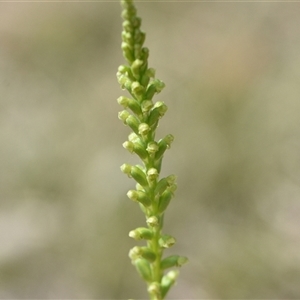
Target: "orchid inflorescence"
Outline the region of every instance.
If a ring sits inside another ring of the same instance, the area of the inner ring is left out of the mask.
[[[187,258],[179,255],[173,255],[163,258],[163,251],[175,244],[175,238],[162,232],[164,214],[173,196],[177,186],[175,174],[160,179],[162,161],[165,151],[170,148],[174,138],[170,133],[159,141],[154,140],[159,121],[167,111],[166,103],[159,101],[155,102],[152,100],[155,94],[159,94],[166,85],[160,80],[155,78],[155,70],[148,67],[149,49],[143,46],[145,39],[145,33],[140,29],[141,19],[137,16],[135,7],[132,0],[121,0],[123,21],[122,46],[123,55],[129,65],[122,65],[118,68],[117,77],[122,89],[129,91],[130,97],[120,96],[117,101],[124,109],[117,116],[133,131],[128,135],[128,140],[123,143],[123,147],[131,153],[137,154],[142,161],[142,165],[135,165],[123,164],[120,170],[136,181],[136,189],[129,190],[127,194],[128,198],[138,203],[146,218],[146,226],[137,228],[129,232],[129,236],[136,240],[145,240],[147,245],[142,247],[136,246],[130,250],[129,257],[140,275],[147,283],[147,290],[151,300],[159,300],[164,299],[171,286],[175,283],[179,273],[176,269],[165,273],[166,268],[179,267],[187,262]]]

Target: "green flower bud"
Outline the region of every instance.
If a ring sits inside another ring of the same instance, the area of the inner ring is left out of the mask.
[[[143,95],[144,95],[145,90],[144,87],[138,82],[136,81],[132,83],[131,87],[131,91],[135,97],[139,100],[141,100]]]
[[[135,116],[131,115],[129,115],[126,119],[125,123],[137,134],[139,133],[139,125],[140,125],[139,121]]]
[[[140,247],[136,246],[130,250],[129,255],[129,256],[131,259],[133,261],[139,258],[144,258],[151,262],[155,261],[156,257],[156,255],[152,250],[147,247]]]
[[[157,227],[159,225],[159,221],[157,217],[156,216],[152,216],[148,218],[147,217],[146,224],[147,222],[148,226],[153,227]]]
[[[158,212],[160,214],[164,212],[168,206],[173,196],[173,192],[169,189],[171,188],[169,186],[162,194],[159,199]]]
[[[159,283],[157,282],[152,282],[148,287],[147,292],[148,290],[148,293],[152,296],[151,299],[157,299],[155,300],[162,299],[161,294],[161,288]]]
[[[155,93],[160,93],[165,86],[165,84],[161,81],[158,79],[154,79],[150,85],[149,84],[146,93],[146,99],[152,99]]]
[[[138,227],[140,228],[136,228],[136,229],[129,232],[129,237],[130,237],[136,240],[140,240],[144,239],[147,240],[151,240],[153,236],[153,232],[150,229],[142,227]]]
[[[184,264],[188,262],[188,258],[186,257],[181,256],[177,255],[172,255],[162,260],[160,265],[162,269],[165,269],[173,267],[180,267]]]
[[[132,99],[122,96],[117,99],[118,103],[124,107],[125,108],[129,107],[132,111],[134,113],[139,116],[143,115],[142,114],[142,111],[140,105],[136,100]]]
[[[140,247],[140,255],[144,258],[148,260],[150,262],[151,262],[155,261],[156,257],[156,255],[152,250],[147,247]]]
[[[145,149],[145,147],[143,143],[139,140],[139,141],[134,142],[134,151],[142,160],[146,160],[148,157],[148,153]]]
[[[152,100],[153,97],[156,92],[156,86],[153,82],[149,85],[148,85],[145,96],[146,99]]]
[[[132,50],[129,44],[125,42],[122,42],[122,43],[121,47],[123,51],[123,55],[126,59],[127,61],[131,63],[134,59],[134,55]]]
[[[140,72],[141,66],[145,63],[142,60],[136,59],[131,66],[131,69],[134,76],[138,81],[140,77]]]
[[[126,120],[130,115],[130,113],[128,111],[124,110],[122,112],[121,110],[118,114],[118,118],[126,124]]]
[[[128,198],[134,201],[139,202],[145,206],[145,207],[149,207],[151,204],[151,200],[145,192],[141,191],[133,190],[129,190],[127,193]]]
[[[118,67],[118,73],[123,74],[121,75],[131,74],[131,70],[130,67],[129,67],[125,65],[122,65]]]
[[[139,134],[143,136],[145,136],[150,132],[150,128],[148,124],[146,123],[142,123],[139,125],[138,132]]]
[[[164,298],[172,286],[174,285],[179,274],[180,273],[176,270],[171,270],[173,271],[169,271],[166,275],[164,275],[161,281],[161,292],[162,298]]]
[[[154,168],[150,168],[147,172],[148,181],[150,182],[154,182],[158,177],[159,176],[158,171]]]
[[[165,83],[158,79],[154,79],[156,80],[154,81],[156,86],[156,92],[159,93],[162,91],[165,86]]]
[[[137,43],[142,46],[145,40],[146,36],[145,32],[144,32],[140,30],[136,30],[135,39],[136,43]],[[144,58],[143,61],[145,61]]]
[[[133,132],[131,132],[128,136],[128,140],[134,143],[138,141],[140,141],[140,139],[138,135]]]
[[[143,47],[141,50],[141,60],[145,62],[148,60],[149,54],[149,49],[147,47]]]
[[[120,73],[121,72],[117,72],[117,75],[116,73],[118,81],[121,86],[121,87],[123,90],[126,89],[125,84],[127,87],[128,83],[129,81],[130,83],[128,76]]]
[[[131,153],[135,152],[134,151],[134,143],[130,141],[126,141],[121,145]]]
[[[154,68],[148,68],[146,72],[146,73],[150,78],[154,78],[155,76],[155,72],[156,72]]]
[[[125,19],[129,19],[131,15],[129,10],[125,9],[124,9],[121,14],[122,18]]]
[[[141,258],[134,260],[134,265],[135,265],[138,272],[143,279],[147,282],[151,282],[152,280],[152,275],[151,268],[149,263],[146,259],[142,258]]]
[[[141,21],[142,21],[140,17],[135,16],[132,22],[134,27],[135,27],[135,34],[137,30],[138,32],[141,25]]]
[[[140,168],[136,166],[132,166],[131,168],[131,172],[130,173],[133,178],[142,186],[144,187],[148,187],[148,183],[146,175]]]
[[[141,76],[140,81],[140,83],[145,87],[147,87],[150,80],[150,77],[145,73]],[[141,68],[141,72],[142,70],[144,68]]]
[[[160,118],[164,115],[167,110],[167,107],[163,102],[159,101],[160,102],[156,102],[153,108],[150,113],[148,120],[148,122],[149,126],[153,126],[156,127]]]
[[[160,195],[165,191],[167,187],[170,187],[175,183],[176,177],[175,175],[169,175],[168,177],[164,178],[161,179],[157,184],[155,190],[155,195]]]
[[[157,184],[155,190],[155,195],[161,195],[169,185],[168,182],[167,178],[162,178]]]
[[[176,241],[175,238],[169,235],[164,235],[159,239],[159,243],[160,247],[165,248],[169,248],[174,245]]]
[[[149,154],[153,155],[157,152],[159,148],[157,143],[155,142],[151,142],[149,143],[148,144],[146,150]]]
[[[154,161],[154,166],[158,171],[159,173],[161,171],[162,161],[162,159]]]
[[[123,164],[120,168],[123,173],[127,175],[129,176],[127,177],[131,177],[131,172],[132,166],[128,164],[124,163],[126,164]]]
[[[129,91],[130,93],[131,89],[132,81],[127,74],[122,74],[119,72],[117,72],[117,77],[119,84],[120,84],[122,89],[125,89]]]
[[[150,111],[153,106],[153,102],[150,100],[144,100],[141,104],[141,109],[143,113],[145,113],[149,111]]]
[[[122,26],[126,32],[131,32],[133,31],[133,27],[130,21],[129,20],[125,20],[122,24]]]
[[[174,136],[170,134],[168,134],[168,135],[158,141],[158,146],[159,148],[155,155],[155,159],[158,160],[162,157],[165,151],[170,148],[172,141],[173,143],[174,137]]]

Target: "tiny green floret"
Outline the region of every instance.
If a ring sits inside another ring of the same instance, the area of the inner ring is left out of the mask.
[[[151,300],[164,300],[169,290],[175,283],[179,272],[171,269],[166,275],[164,270],[175,267],[180,267],[189,260],[185,257],[173,254],[163,259],[163,252],[175,244],[175,238],[162,232],[164,215],[172,200],[177,186],[175,174],[160,178],[163,156],[170,147],[174,139],[173,135],[169,134],[163,138],[155,141],[157,126],[169,108],[163,101],[153,101],[154,96],[162,91],[165,86],[163,82],[155,77],[155,70],[148,67],[149,48],[144,47],[145,34],[141,29],[141,19],[137,15],[137,11],[132,0],[121,0],[123,25],[121,50],[128,64],[119,66],[117,73],[117,78],[122,89],[127,91],[128,95],[119,97],[117,101],[123,108],[118,115],[119,119],[132,130],[127,139],[122,146],[132,154],[136,154],[141,160],[141,165],[131,165],[124,163],[121,167],[122,172],[136,181],[136,189],[128,190],[127,197],[139,205],[145,216],[147,227],[139,227],[129,232],[131,238],[144,241],[147,245],[142,247],[135,246],[129,252],[129,256],[138,273],[146,283],[149,296]]]

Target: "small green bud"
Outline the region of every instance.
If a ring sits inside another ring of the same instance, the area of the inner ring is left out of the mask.
[[[134,59],[133,51],[132,50],[130,46],[131,45],[125,42],[122,42],[121,47],[123,51],[123,55],[126,59],[127,61],[131,63]]]
[[[122,89],[127,89],[130,93],[131,89],[132,81],[128,76],[129,75],[122,74],[119,72],[117,72],[117,77],[118,81],[121,86]]]
[[[128,137],[128,140],[134,143],[137,141],[140,141],[140,139],[137,134],[136,134],[133,132],[131,132]]]
[[[164,212],[168,206],[173,196],[173,192],[169,189],[171,188],[169,186],[162,194],[159,199],[158,212],[160,214]]]
[[[141,77],[140,79],[140,83],[145,87],[147,87],[150,80],[150,78],[145,72]]]
[[[156,102],[153,108],[150,113],[148,120],[148,122],[149,126],[153,126],[156,127],[160,118],[164,115],[167,110],[167,107],[163,102],[159,101],[157,102]]]
[[[121,171],[125,174],[129,176],[127,177],[131,177],[131,170],[132,166],[128,164],[124,163],[126,164],[121,165],[120,170],[121,168]]]
[[[172,141],[173,143],[174,137],[174,136],[170,134],[168,134],[168,135],[158,141],[159,150],[157,151],[155,155],[155,159],[158,160],[162,157],[165,151],[170,148]]]
[[[138,128],[138,132],[140,135],[145,136],[150,132],[150,128],[148,124],[146,123],[141,123]]]
[[[151,240],[153,236],[153,232],[150,229],[142,227],[138,227],[140,228],[136,228],[136,229],[129,232],[129,237],[130,237],[136,240],[140,240],[144,239],[147,240]]]
[[[147,194],[145,192],[136,190],[129,190],[127,193],[128,198],[134,201],[139,202],[145,206],[145,207],[149,207],[151,205],[151,201]]]
[[[147,217],[146,224],[147,222],[148,226],[153,227],[157,227],[159,225],[159,221],[157,217],[156,216],[152,216],[148,218]]]
[[[157,152],[159,148],[157,143],[155,142],[151,142],[149,143],[148,144],[146,150],[149,154],[153,155]]]
[[[148,85],[145,96],[146,99],[152,100],[153,97],[156,92],[156,87],[154,83],[153,82],[149,85]]]
[[[140,247],[136,246],[130,250],[129,255],[129,256],[131,259],[133,261],[139,258],[144,258],[151,262],[155,261],[156,257],[156,255],[152,250],[147,247]]]
[[[176,270],[171,270],[173,271],[169,271],[166,275],[164,275],[161,281],[161,293],[163,298],[164,298],[170,289],[175,283],[177,278],[178,278],[179,272]]]
[[[161,171],[162,161],[162,159],[158,160],[155,160],[154,162],[154,166],[158,171],[159,173]]]
[[[139,100],[141,100],[141,99],[144,94],[145,90],[144,88],[139,82],[135,81],[136,82],[133,82],[131,86],[131,90],[134,96]]]
[[[152,99],[155,93],[160,93],[165,86],[165,84],[161,81],[158,79],[154,79],[148,86],[146,93],[146,99]]]
[[[167,178],[162,178],[157,184],[155,190],[155,195],[161,195],[166,189],[169,186]]]
[[[165,86],[165,83],[158,79],[156,79],[154,80],[156,87],[156,92],[159,93],[162,91]]]
[[[139,133],[139,125],[140,125],[139,121],[135,116],[131,115],[129,115],[126,119],[125,123],[137,134]]]
[[[147,292],[148,290],[148,293],[152,296],[151,299],[156,299],[154,300],[162,299],[161,296],[161,288],[159,283],[157,282],[152,282],[148,287]]]
[[[128,76],[123,74],[124,73],[117,72],[116,74],[119,85],[120,84],[122,89],[125,89],[124,85],[127,80],[128,80]]]
[[[141,50],[141,60],[145,62],[148,60],[149,54],[149,49],[147,47],[143,47]]]
[[[131,172],[130,173],[133,178],[142,186],[144,187],[148,187],[148,183],[146,175],[143,170],[136,166],[132,166],[131,168]]]
[[[143,279],[147,282],[151,282],[152,280],[152,275],[151,268],[149,263],[146,259],[142,258],[141,258],[134,260],[134,265],[135,265],[138,272]]]
[[[143,44],[145,40],[146,36],[145,32],[144,32],[140,30],[136,30],[135,39],[136,43],[140,44],[138,45],[143,45]]]
[[[121,15],[123,19],[129,19],[131,15],[130,11],[126,9],[123,10]]]
[[[134,142],[134,149],[133,149],[136,154],[143,160],[147,159],[148,157],[148,153],[145,148],[144,144],[139,140],[139,141]]]
[[[168,177],[164,178],[161,179],[157,184],[155,190],[155,195],[161,195],[166,189],[166,188],[171,186],[175,183],[176,177],[175,175],[169,175]]]
[[[125,20],[122,24],[122,26],[126,32],[132,32],[133,30],[133,28],[131,22],[129,20]]]
[[[121,145],[131,153],[135,152],[134,151],[134,143],[130,141],[126,141]]]
[[[117,99],[118,103],[124,107],[125,108],[129,107],[132,111],[134,113],[139,116],[143,113],[142,112],[140,105],[136,100],[132,99],[122,96]]]
[[[158,178],[159,174],[157,170],[158,169],[152,168],[150,168],[147,172],[148,181],[151,182],[153,182]]]
[[[169,235],[163,235],[159,240],[159,245],[163,248],[169,248],[174,245],[176,241],[175,238]]]
[[[141,66],[145,63],[142,60],[136,59],[131,66],[131,69],[134,76],[137,80],[140,78],[140,74],[141,72],[140,73]]]
[[[141,25],[141,21],[142,21],[140,17],[134,16],[136,17],[134,17],[132,22],[134,27],[135,27],[135,33],[137,30],[138,32]]]
[[[146,72],[146,73],[150,78],[154,78],[155,76],[155,72],[156,72],[154,68],[148,68]]]
[[[188,262],[188,258],[186,257],[181,256],[177,255],[172,255],[162,260],[160,265],[162,269],[165,269],[173,267],[180,267],[184,264]]]
[[[126,120],[130,115],[130,113],[128,111],[124,110],[122,112],[121,110],[118,114],[118,118],[126,124]]]
[[[148,113],[146,112],[150,111],[153,106],[153,104],[152,100],[144,100],[141,104],[141,109],[143,113]]]
[[[123,65],[122,65],[118,67],[118,73],[125,75],[127,74],[131,74],[131,70],[129,66]]]

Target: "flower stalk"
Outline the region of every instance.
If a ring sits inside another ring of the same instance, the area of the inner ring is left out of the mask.
[[[121,165],[121,171],[137,182],[136,190],[130,189],[127,194],[128,198],[139,204],[142,211],[145,215],[147,227],[139,227],[130,231],[129,236],[137,240],[145,240],[146,246],[140,247],[136,246],[130,250],[129,256],[138,273],[147,284],[147,290],[151,300],[160,300],[165,299],[167,293],[178,277],[178,271],[170,270],[165,275],[165,270],[172,267],[179,267],[187,262],[187,258],[176,255],[163,258],[164,250],[174,245],[175,238],[162,232],[164,214],[173,198],[176,188],[175,175],[170,175],[164,178],[160,178],[162,162],[165,151],[170,148],[174,138],[171,134],[157,141],[155,140],[157,128],[160,120],[167,111],[167,105],[161,101],[153,102],[153,97],[162,91],[165,85],[161,80],[155,78],[155,70],[148,67],[149,49],[143,46],[146,35],[141,29],[141,18],[137,17],[137,12],[132,0],[121,0],[123,22],[122,41],[121,48],[128,65],[122,65],[118,68],[117,77],[122,89],[127,91],[130,96],[121,96],[116,100],[124,108],[118,115],[120,120],[132,130],[127,141],[123,142],[123,147],[131,153],[135,153],[142,160],[142,165],[133,165],[125,164]]]

